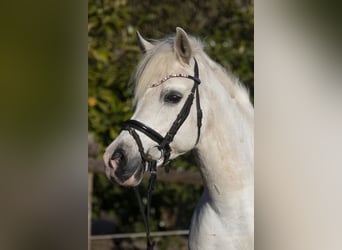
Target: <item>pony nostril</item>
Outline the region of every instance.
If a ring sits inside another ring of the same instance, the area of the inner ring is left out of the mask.
[[[119,149],[115,150],[111,158],[111,160],[114,160],[115,161],[117,165],[121,167],[126,165],[126,158],[125,153],[122,149]]]

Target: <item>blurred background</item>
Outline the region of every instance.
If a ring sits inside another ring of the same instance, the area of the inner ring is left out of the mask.
[[[199,37],[207,44],[206,49],[210,56],[238,75],[251,90],[254,81],[255,127],[255,249],[266,250],[338,250],[342,249],[341,227],[342,223],[342,167],[342,108],[341,1],[255,1],[254,17],[254,80],[250,64],[253,56],[245,56],[252,46],[251,16],[253,7],[248,3],[237,1],[193,1],[175,2],[164,7],[157,2],[137,1],[128,6],[129,1],[95,2],[58,0],[2,1],[0,20],[1,35],[0,44],[0,171],[0,249],[9,250],[61,250],[88,249],[88,183],[90,159],[94,159],[94,166],[98,163],[105,145],[117,135],[120,120],[130,113],[130,92],[126,84],[139,56],[134,33],[136,28],[147,38],[157,39],[175,33],[175,26],[182,26],[189,33]],[[99,173],[93,174],[92,216],[94,223],[101,218],[111,222],[109,232],[113,232],[113,226],[130,219],[116,216],[109,211],[123,198],[132,202],[116,210],[130,210],[135,222],[140,223],[141,219],[129,190],[120,189],[117,185],[110,185]],[[182,197],[176,189],[193,188],[193,199],[178,198],[189,213],[202,189],[200,184],[159,182],[153,202],[155,211],[162,206],[154,206],[167,197]],[[161,223],[161,211],[153,216],[154,230],[169,230],[169,226]],[[184,158],[172,168],[182,168],[192,174],[196,169]],[[184,229],[190,217],[184,217],[182,223],[171,224],[174,229]],[[132,58],[132,63],[108,63],[128,56]],[[89,143],[92,139],[90,132],[93,136],[95,156],[88,155]],[[98,53],[98,60],[91,52],[113,50],[108,57]],[[107,198],[97,199],[95,183]],[[129,223],[123,231],[135,226],[142,231],[142,224]],[[96,89],[109,89],[110,94],[98,94]],[[181,248],[185,239],[181,237],[174,241]],[[122,92],[114,91],[117,85],[122,85]],[[156,13],[161,13],[169,18],[158,18]],[[115,74],[110,74],[109,67],[117,69]],[[138,15],[131,12],[137,8],[142,11]],[[109,95],[111,102],[101,100]],[[118,199],[112,202],[114,190]],[[197,21],[198,14],[206,16]],[[123,98],[115,102],[121,92]],[[115,78],[106,82],[108,75]],[[114,247],[115,241],[110,241],[110,247]],[[112,27],[104,29],[106,22]],[[117,48],[125,53],[115,53]],[[177,207],[178,200],[171,205]]]
[[[88,115],[90,171],[91,201],[91,217],[92,249],[145,249],[145,237],[133,240],[128,238],[110,239],[98,235],[145,232],[134,191],[109,182],[102,171],[103,166],[102,157],[104,150],[120,132],[121,123],[132,115],[132,86],[130,78],[141,56],[136,37],[137,30],[148,40],[159,39],[175,34],[175,27],[180,26],[189,34],[199,38],[205,43],[205,50],[211,58],[218,62],[235,75],[248,87],[253,102],[254,86],[254,54],[253,50],[254,34],[254,14],[253,1],[239,0],[185,1],[181,0],[169,1],[104,0],[88,0]],[[191,155],[187,154],[174,161],[171,165],[173,172],[166,174],[160,173],[152,199],[151,231],[174,231],[184,235],[153,238],[158,242],[157,249],[187,249],[187,237],[183,230],[188,230],[192,213],[200,197],[202,190],[201,180]],[[144,200],[146,198],[147,177],[139,187]]]

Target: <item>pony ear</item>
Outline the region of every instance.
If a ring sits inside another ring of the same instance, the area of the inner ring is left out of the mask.
[[[188,36],[187,34],[182,28],[178,27],[176,29],[176,35],[174,47],[176,54],[179,58],[182,61],[187,64],[189,64],[192,54],[192,52]]]
[[[137,38],[139,46],[142,52],[142,53],[146,53],[146,51],[151,49],[155,46],[154,45],[143,38],[137,30],[136,35],[137,33]]]

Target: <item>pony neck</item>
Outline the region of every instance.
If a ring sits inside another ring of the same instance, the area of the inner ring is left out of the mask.
[[[208,200],[213,201],[213,204],[225,204],[231,207],[230,201],[232,197],[242,197],[240,202],[245,203],[246,207],[253,207],[254,164],[253,153],[253,109],[250,103],[246,104],[242,104],[227,93],[221,84],[217,88],[212,85],[210,88],[205,89],[200,93],[210,93],[209,96],[215,96],[215,98],[206,98],[208,109],[203,111],[203,117],[206,117],[206,125],[202,132],[201,137],[196,149],[200,163],[199,166]]]

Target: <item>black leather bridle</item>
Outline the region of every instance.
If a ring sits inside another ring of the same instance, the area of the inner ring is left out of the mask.
[[[199,141],[202,122],[202,112],[200,104],[199,92],[198,87],[201,82],[199,78],[199,71],[197,62],[194,57],[194,76],[183,74],[175,74],[165,77],[163,81],[159,81],[162,83],[169,79],[177,77],[181,77],[190,79],[194,81],[194,83],[190,93],[187,98],[182,108],[175,119],[166,135],[164,136],[148,126],[136,120],[128,120],[123,123],[123,130],[127,130],[131,135],[134,139],[139,149],[143,165],[146,166],[146,163],[152,161],[151,157],[147,154],[145,152],[143,145],[139,136],[136,131],[137,130],[143,133],[158,144],[157,147],[160,152],[162,157],[164,158],[162,166],[166,166],[169,162],[171,151],[170,143],[172,142],[179,129],[187,118],[190,112],[193,102],[195,94],[196,96],[197,122],[197,129],[198,131],[195,146]]]
[[[194,83],[190,93],[187,98],[182,108],[175,119],[166,135],[164,136],[148,126],[136,120],[128,120],[124,122],[122,130],[127,130],[134,139],[138,147],[141,157],[142,163],[145,168],[145,171],[150,171],[150,177],[147,195],[147,210],[145,214],[140,194],[137,188],[134,188],[138,201],[140,210],[146,227],[147,247],[148,250],[152,250],[154,245],[150,237],[150,230],[149,225],[150,211],[152,191],[153,191],[157,172],[157,160],[153,159],[148,153],[146,153],[140,138],[136,130],[143,133],[158,144],[156,147],[160,152],[161,158],[163,158],[162,166],[168,171],[168,164],[170,160],[171,149],[170,145],[178,131],[189,115],[195,95],[196,95],[197,123],[197,137],[195,145],[197,145],[200,137],[202,122],[202,112],[200,104],[200,100],[198,87],[201,82],[199,78],[199,71],[196,59],[194,57],[194,74],[193,76],[185,74],[173,74],[166,77],[161,80],[156,84],[154,84],[150,87],[155,87],[172,78],[181,77],[191,79]]]

